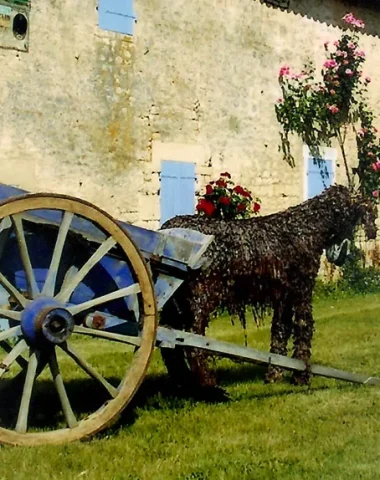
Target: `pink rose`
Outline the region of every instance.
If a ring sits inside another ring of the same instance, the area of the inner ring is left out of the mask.
[[[358,51],[360,50],[356,50],[354,53],[354,54],[356,57],[365,58],[366,55],[364,51],[362,50]]]
[[[278,98],[277,101],[278,104],[282,104],[284,100],[282,99],[284,98]]]
[[[372,195],[374,198],[378,198],[379,196],[379,192],[378,190],[374,190],[372,193]]]
[[[340,41],[338,40],[336,42],[335,40],[333,44],[335,47],[339,47],[340,43]]]
[[[370,83],[371,81],[371,79],[368,75],[365,79],[366,84],[367,83]]]
[[[338,66],[337,61],[336,63],[335,59],[331,59],[326,61],[325,62],[323,65],[324,67],[329,69],[334,68]]]
[[[336,91],[332,89],[331,91],[330,89],[330,94],[333,95],[337,94],[336,93]]]
[[[339,108],[335,105],[327,105],[328,110],[332,113],[335,114],[339,112]]]
[[[357,20],[355,24],[355,26],[359,28],[363,28],[365,27],[365,23],[363,21],[359,20]]]
[[[347,76],[351,76],[350,77],[354,75],[354,72],[350,69],[346,69],[345,72],[347,75]]]
[[[280,69],[279,73],[279,77],[282,78],[282,77],[290,75],[290,67],[286,66],[282,66]]]
[[[356,26],[354,27],[360,28],[364,28],[365,26],[364,22],[361,20],[356,18],[352,13],[347,13],[343,18],[344,21],[349,25]]]
[[[351,40],[348,44],[348,48],[353,49],[357,48],[356,47],[356,46]]]
[[[367,155],[369,156],[367,157],[374,157],[375,156],[373,152],[369,151]]]

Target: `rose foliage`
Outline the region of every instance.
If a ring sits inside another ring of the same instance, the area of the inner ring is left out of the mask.
[[[259,198],[253,198],[251,192],[240,185],[235,185],[231,178],[230,172],[223,172],[217,181],[211,181],[206,187],[205,192],[199,200],[196,208],[199,214],[212,218],[233,219],[239,219],[246,218],[259,213],[261,207]]]
[[[293,167],[295,162],[290,150],[289,134],[297,134],[309,148],[314,158],[320,158],[320,145],[331,145],[331,139],[337,139],[341,150],[349,186],[351,190],[357,189],[368,198],[376,201],[379,197],[380,163],[380,146],[373,123],[375,117],[368,106],[367,93],[371,78],[362,76],[366,53],[360,49],[358,31],[366,26],[350,12],[342,18],[348,28],[334,44],[325,41],[326,58],[321,71],[321,79],[317,79],[315,68],[311,63],[305,65],[300,73],[292,73],[289,66],[282,66],[279,73],[279,81],[283,96],[277,100],[276,107],[277,118],[282,127],[281,140],[284,159]],[[345,142],[348,128],[352,128],[356,136],[358,152],[358,164],[354,169],[349,169],[345,148]],[[323,160],[318,160],[322,172]]]

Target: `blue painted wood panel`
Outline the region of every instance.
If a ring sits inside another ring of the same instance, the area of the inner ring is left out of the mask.
[[[129,35],[133,35],[134,26],[136,17],[133,6],[133,0],[99,0],[99,5],[98,9],[99,15],[99,27],[103,29],[125,34]]]
[[[161,225],[167,220],[177,215],[194,214],[195,190],[195,164],[175,161],[161,161],[161,173],[160,177],[161,183],[160,191]]]
[[[333,184],[334,179],[333,164],[333,160],[324,160],[324,162],[319,165],[315,162],[313,158],[309,157],[308,159],[307,180],[307,198],[311,198],[323,192],[327,188]]]

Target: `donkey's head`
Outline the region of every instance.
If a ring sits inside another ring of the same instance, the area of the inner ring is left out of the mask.
[[[321,197],[324,197],[324,201],[328,203],[329,207],[325,214],[330,216],[331,231],[330,232],[330,244],[339,244],[346,238],[351,239],[354,235],[355,231],[358,226],[363,226],[367,239],[375,239],[377,231],[376,224],[377,212],[377,208],[372,201],[366,199],[360,194],[354,194],[347,188],[339,184],[328,189]]]
[[[361,196],[356,197],[359,222],[363,227],[367,240],[372,240],[376,239],[377,233],[376,221],[378,213],[377,207],[371,200],[365,199]]]

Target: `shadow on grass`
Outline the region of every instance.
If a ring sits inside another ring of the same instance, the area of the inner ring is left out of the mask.
[[[211,403],[231,401],[223,389],[210,389],[210,391],[178,388],[170,380],[166,372],[147,376],[129,405],[114,424],[95,437],[102,438],[109,435],[115,435],[120,428],[124,428],[133,424],[139,416],[139,408],[149,412],[158,409],[175,410],[188,408],[200,401],[213,402]],[[289,377],[284,377],[282,384],[263,386],[266,367],[249,364],[235,364],[231,366],[216,366],[215,370],[220,384],[224,387],[245,383],[252,386],[252,393],[247,397],[261,399],[282,396],[287,396],[294,393],[305,394],[308,388],[291,386]],[[28,422],[28,426],[31,431],[52,430],[66,427],[65,421],[54,385],[51,381],[42,379],[37,381],[33,394]],[[74,411],[78,419],[84,418],[99,409],[109,398],[100,386],[91,379],[74,379],[65,383],[67,393]],[[23,381],[11,380],[3,380],[0,395],[0,424],[6,428],[14,429],[17,419],[22,393]],[[317,385],[312,391],[329,389],[329,385]],[[114,378],[106,378],[111,384],[117,385],[118,381]]]
[[[65,428],[66,426],[59,399],[56,390],[52,381],[46,380],[38,380],[35,385],[29,410],[28,421],[28,428],[32,430],[39,430]],[[91,379],[74,379],[65,383],[66,392],[69,398],[73,410],[78,420],[100,408],[110,397]],[[2,427],[14,429],[19,411],[24,382],[23,377],[7,380],[2,380],[0,395],[0,423]],[[109,382],[117,385],[117,380],[111,378]]]

